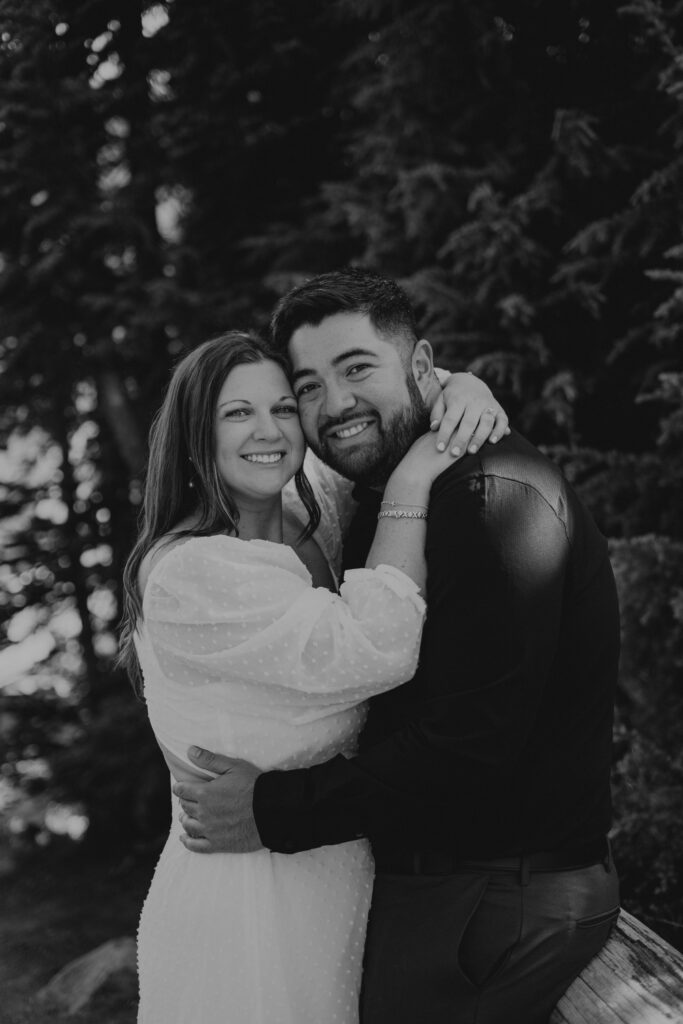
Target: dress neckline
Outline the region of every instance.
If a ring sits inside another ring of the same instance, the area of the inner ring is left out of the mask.
[[[219,540],[224,542],[258,546],[273,547],[280,551],[287,552],[296,562],[306,575],[307,579],[312,583],[312,577],[309,569],[291,546],[283,542],[277,542],[259,538],[245,539],[224,534],[218,533],[205,536],[190,536],[175,544],[158,559],[151,568],[148,574],[142,598],[143,608],[145,599],[150,587],[150,583],[160,567],[167,563],[172,556],[192,542],[211,541]],[[320,550],[328,565],[336,584],[336,575],[322,546]]]

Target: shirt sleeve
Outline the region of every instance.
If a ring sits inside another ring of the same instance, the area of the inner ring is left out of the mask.
[[[463,820],[476,800],[477,786],[504,770],[522,748],[542,698],[544,680],[555,653],[569,545],[563,523],[541,495],[514,481],[480,477],[448,484],[431,511],[431,543],[439,546],[430,553],[428,533],[428,614],[418,675],[408,687],[413,709],[406,723],[350,760],[340,757],[311,769],[266,773],[258,780],[254,805],[258,830],[267,847],[285,852],[338,842],[375,831],[419,846],[424,840],[424,805],[431,800],[457,809]]]
[[[409,577],[389,565],[349,572],[338,595],[323,588],[312,588],[308,572],[289,547],[262,542],[246,542],[223,536],[194,539],[178,546],[161,559],[145,590],[144,624],[163,675],[176,683],[194,685],[231,680],[247,685],[275,687],[298,695],[303,706],[336,695],[342,702],[355,703],[410,679],[416,668],[425,607],[416,585]]]

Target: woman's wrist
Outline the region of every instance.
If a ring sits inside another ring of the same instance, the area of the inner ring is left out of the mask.
[[[424,508],[428,507],[431,483],[420,481],[402,474],[394,472],[387,483],[382,500],[388,505],[391,503],[405,507],[412,506],[418,506]]]
[[[385,518],[413,520],[426,520],[428,516],[427,508],[423,506],[408,506],[398,505],[392,502],[389,507],[383,505],[378,515],[378,520]]]
[[[381,509],[398,508],[420,510],[424,510],[428,508],[429,502],[429,492],[425,490],[409,490],[406,488],[385,491],[384,500]]]

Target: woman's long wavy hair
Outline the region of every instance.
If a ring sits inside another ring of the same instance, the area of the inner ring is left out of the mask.
[[[165,542],[185,536],[208,536],[227,532],[238,537],[239,513],[227,486],[220,478],[215,461],[215,413],[219,394],[228,375],[237,366],[269,361],[277,364],[289,376],[287,360],[254,334],[234,331],[207,341],[184,358],[175,368],[161,407],[151,427],[145,491],[140,515],[138,539],[127,561],[123,576],[124,591],[118,664],[125,667],[138,694],[142,688],[142,678],[134,640],[142,615],[142,601],[138,581],[140,566],[146,554],[163,538]],[[320,511],[308,479],[301,468],[295,475],[295,485],[310,520],[301,535],[301,540],[311,537],[320,520]],[[178,524],[191,513],[199,517],[190,529],[178,530]]]

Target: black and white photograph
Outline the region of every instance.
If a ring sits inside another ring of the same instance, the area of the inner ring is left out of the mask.
[[[683,0],[159,0],[0,0],[0,1024],[682,1024],[683,1006]]]

